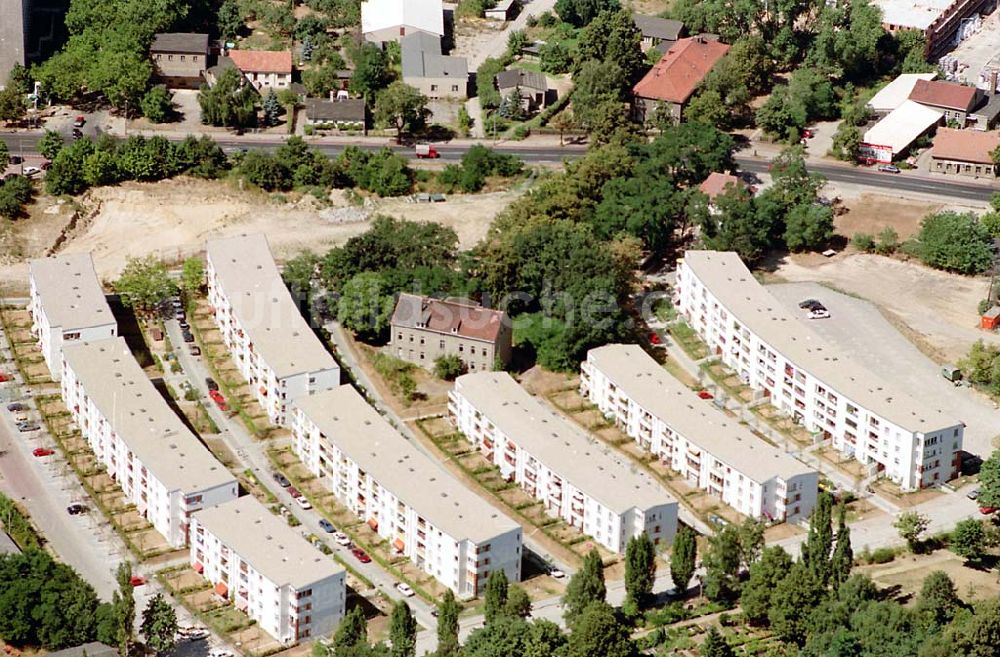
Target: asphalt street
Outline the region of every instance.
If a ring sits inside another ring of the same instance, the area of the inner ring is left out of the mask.
[[[905,171],[898,174],[884,173],[869,168],[830,163],[810,161],[808,167],[810,171],[821,174],[830,181],[854,184],[893,194],[916,193],[974,201],[989,201],[994,193],[1000,191],[1000,184],[985,185],[943,178],[934,178],[914,172]],[[498,151],[516,155],[530,164],[559,164],[568,159],[576,159],[586,152],[586,146],[568,144],[561,147],[548,145],[538,146],[522,143],[503,142],[493,145]],[[377,150],[388,147],[404,156],[413,156],[413,147],[397,145],[392,141],[377,142],[370,139],[339,140],[335,143],[311,141],[313,147],[329,156],[335,156],[351,145],[367,150]],[[223,149],[230,152],[254,148],[272,150],[284,143],[285,137],[225,134],[213,136]],[[37,154],[38,133],[0,133],[0,139],[7,143],[11,153],[32,155]],[[434,144],[440,155],[440,161],[457,162],[470,147],[470,143],[452,144]],[[738,155],[735,160],[742,170],[753,173],[767,173],[770,163],[767,158]],[[168,139],[179,142],[182,136],[170,135]]]

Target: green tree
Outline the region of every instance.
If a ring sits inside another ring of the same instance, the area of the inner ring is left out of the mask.
[[[386,294],[382,278],[378,273],[364,272],[356,275],[344,284],[337,308],[337,319],[345,327],[353,331],[364,340],[371,341],[383,338],[389,327],[389,323],[394,307],[394,300],[391,294]]]
[[[959,598],[954,584],[950,577],[942,571],[934,571],[924,578],[916,608],[919,613],[937,626],[943,626],[950,622],[964,605]]]
[[[626,125],[623,90],[626,78],[623,70],[615,62],[589,60],[582,65],[574,76],[573,110],[578,124],[592,135],[599,136],[602,141],[608,141],[613,134]]]
[[[831,559],[830,569],[832,582],[835,587],[839,587],[849,578],[853,563],[853,551],[851,543],[850,530],[846,522],[846,506],[841,502],[837,509],[837,528],[835,540],[835,545]]]
[[[748,568],[760,558],[765,543],[764,538],[766,526],[762,521],[757,519],[748,517],[743,520],[737,527],[737,531],[739,539],[741,561],[744,568]]]
[[[334,651],[339,654],[340,650],[354,647],[367,643],[367,624],[364,613],[360,605],[356,605],[344,615],[333,636]]]
[[[606,10],[615,11],[620,8],[619,0],[557,0],[554,6],[556,12],[562,21],[576,27],[584,27],[596,18],[601,12]]]
[[[24,213],[24,206],[32,200],[34,193],[34,189],[30,180],[23,176],[15,175],[0,183],[0,215],[10,219],[16,219]]]
[[[567,654],[573,657],[635,657],[637,653],[636,647],[630,638],[628,628],[616,617],[613,607],[602,601],[593,601],[586,605],[572,626],[567,647]]]
[[[405,132],[411,132],[422,128],[429,114],[427,107],[428,99],[415,88],[400,81],[395,81],[377,94],[374,108],[376,120],[381,124],[391,126],[396,129],[397,143],[401,143],[402,137]]]
[[[93,152],[93,145],[89,139],[82,139],[61,149],[52,161],[45,178],[46,191],[52,195],[77,194],[83,191],[86,187],[86,182],[84,176],[84,167],[86,160]]]
[[[714,625],[709,628],[699,653],[702,657],[734,657],[735,653],[719,630]]]
[[[164,85],[157,85],[150,88],[143,96],[140,104],[140,108],[143,115],[151,121],[155,123],[162,123],[167,121],[171,118],[173,111],[173,105],[171,96]]]
[[[134,588],[131,583],[132,573],[131,563],[126,560],[120,563],[116,571],[116,580],[119,588],[113,593],[113,603],[115,610],[115,636],[119,654],[123,657],[128,657],[134,640],[135,608]],[[141,262],[135,259],[130,259],[126,265],[127,272],[130,264]],[[148,256],[149,262],[157,262],[152,260],[152,256]]]
[[[113,184],[118,181],[120,176],[115,155],[103,150],[98,150],[85,157],[82,174],[86,184],[93,187]]]
[[[499,616],[494,621],[474,630],[467,639],[460,653],[465,657],[505,657],[522,654],[524,647],[529,635],[529,624],[523,619],[504,616]]]
[[[991,235],[974,214],[947,211],[927,216],[921,224],[921,229],[917,237],[916,252],[923,262],[932,267],[964,274],[975,274],[984,272],[991,266],[993,258]]]
[[[6,142],[0,142],[0,168],[5,168],[8,166],[10,159],[9,149]]]
[[[217,22],[219,33],[223,40],[228,41],[233,41],[244,27],[244,20],[238,0],[223,0],[218,10],[217,17]]]
[[[490,573],[485,586],[484,599],[484,614],[485,622],[489,623],[493,621],[504,614],[508,599],[508,581],[504,572],[498,569]]]
[[[201,258],[197,257],[190,257],[183,262],[179,285],[179,289],[189,300],[200,291],[205,283],[205,265]]]
[[[906,541],[909,548],[912,552],[918,552],[920,547],[920,537],[926,530],[929,525],[929,518],[915,511],[907,511],[900,514],[892,524],[902,538]]]
[[[676,594],[683,596],[686,592],[695,570],[697,555],[696,535],[693,530],[682,524],[678,529],[671,549],[670,572]]]
[[[637,536],[630,538],[626,546],[625,561],[625,578],[626,596],[640,609],[648,603],[652,593],[656,573],[655,548],[653,542],[646,533],[642,532]]]
[[[390,620],[389,637],[391,644],[391,657],[415,657],[416,649],[416,638],[417,624],[407,603],[401,600],[394,604]]]
[[[820,603],[823,595],[823,586],[812,573],[809,565],[803,560],[794,564],[787,574],[775,587],[768,612],[768,619],[772,628],[784,641],[802,645],[807,637],[809,616],[814,608]]]
[[[234,68],[229,68],[220,73],[214,86],[202,85],[198,97],[201,110],[201,122],[209,125],[242,128],[252,126],[256,121],[256,107],[255,103],[257,92],[249,85],[242,84],[239,72]]]
[[[595,61],[606,61],[615,62],[621,69],[626,80],[634,80],[646,65],[645,56],[641,49],[642,34],[636,26],[631,12],[623,9],[602,11],[581,33],[577,51],[578,62]]]
[[[573,57],[571,52],[563,42],[553,41],[542,45],[539,50],[539,59],[541,70],[544,72],[559,75],[569,72],[573,62]]]
[[[23,93],[18,88],[9,85],[4,89],[0,91],[0,119],[7,122],[18,121],[24,118],[27,108]]]
[[[808,111],[803,99],[793,96],[787,85],[778,85],[773,90],[766,102],[757,110],[755,117],[755,123],[767,133],[783,140],[793,141],[798,139],[808,120]]]
[[[465,372],[465,365],[459,357],[455,354],[450,354],[442,356],[435,360],[434,365],[434,372],[436,377],[450,382]]]
[[[987,535],[982,522],[975,518],[969,518],[958,522],[952,532],[949,542],[949,548],[956,554],[969,562],[975,563],[981,561],[987,542]]]
[[[977,500],[981,507],[1000,507],[1000,450],[994,450],[990,456],[982,463],[979,474],[979,484],[980,492]]]
[[[564,608],[564,617],[569,626],[573,627],[575,623],[582,615],[585,609],[593,602],[604,602],[606,595],[606,587],[604,578],[603,565],[600,555],[596,550],[592,550],[585,555],[581,568],[571,578],[566,588],[562,601]]]
[[[862,142],[862,131],[856,126],[850,125],[845,121],[838,126],[837,132],[834,135],[831,147],[831,153],[838,159],[851,162],[856,162],[860,151],[860,146]]]
[[[64,140],[61,134],[52,130],[46,130],[38,143],[38,151],[43,157],[49,160],[54,160],[64,145]]]
[[[161,594],[157,593],[147,604],[142,616],[141,632],[145,640],[146,645],[158,655],[163,655],[172,651],[175,646],[175,638],[178,628],[176,614],[173,608]]]
[[[239,170],[245,176],[248,181],[266,191],[285,190],[290,189],[292,185],[292,176],[289,170],[275,155],[259,150],[252,150],[245,154],[240,161]]]
[[[801,204],[793,207],[787,216],[784,237],[785,244],[791,252],[798,252],[808,250],[817,250],[824,247],[828,244],[834,233],[833,213],[831,207],[815,204]]]
[[[437,657],[453,657],[459,653],[460,647],[458,635],[459,629],[459,616],[461,607],[456,600],[452,591],[447,589],[438,606],[439,612],[437,619]]]
[[[355,67],[349,85],[349,89],[353,94],[364,97],[370,104],[375,97],[377,92],[387,86],[391,80],[391,75],[388,65],[386,53],[374,44],[366,43],[351,52],[351,57]]]
[[[503,614],[509,617],[515,617],[527,619],[531,615],[532,605],[531,600],[524,588],[515,584],[509,586],[507,600],[504,607]]]
[[[684,110],[684,114],[688,121],[699,123],[723,129],[731,126],[732,112],[727,107],[718,91],[711,89],[703,89],[692,97]]]
[[[801,561],[807,568],[811,576],[821,587],[825,587],[830,578],[831,572],[830,556],[833,545],[832,512],[832,496],[825,492],[820,492],[816,505],[811,513],[809,531],[805,542],[801,547]]]
[[[124,305],[139,312],[151,312],[163,301],[176,294],[177,288],[163,262],[150,255],[142,257],[128,257],[123,271],[113,285],[115,292],[120,295]]]
[[[706,572],[704,578],[704,591],[706,596],[712,601],[730,603],[737,597],[739,590],[739,575],[741,560],[741,549],[738,529],[732,525],[726,525],[714,535],[709,537],[709,547],[702,560]]]
[[[545,619],[537,619],[530,623],[528,633],[521,657],[552,657],[563,654],[567,640],[565,633],[556,623]]]
[[[761,625],[767,622],[773,596],[778,586],[788,574],[793,564],[792,558],[781,546],[771,546],[764,549],[761,558],[750,567],[749,577],[742,589],[740,599],[740,605],[749,622],[754,625]]]
[[[280,121],[280,116],[283,111],[283,108],[273,88],[272,88],[264,98],[262,106],[264,117],[264,122],[266,126],[276,126]]]

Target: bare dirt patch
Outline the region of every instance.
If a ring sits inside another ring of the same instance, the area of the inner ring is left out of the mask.
[[[91,190],[72,204],[45,197],[32,208],[30,217],[9,225],[0,235],[0,287],[27,291],[27,259],[44,256],[58,245],[62,234],[65,240],[57,249],[61,252],[92,252],[100,278],[115,278],[129,256],[153,254],[172,262],[203,251],[205,239],[257,232],[266,234],[278,260],[288,258],[306,249],[321,252],[367,230],[369,218],[379,213],[420,222],[437,222],[452,227],[458,234],[462,248],[469,248],[483,237],[494,217],[523,191],[507,191],[476,195],[451,195],[445,203],[419,204],[403,198],[367,200],[364,208],[353,206],[342,192],[332,193],[328,205],[296,194],[274,195],[241,190],[233,182],[181,178],[153,183],[130,183]],[[80,208],[76,225],[72,224],[74,204]]]
[[[849,238],[860,232],[876,235],[885,228],[890,227],[897,232],[901,240],[909,239],[919,231],[920,222],[929,214],[942,210],[945,206],[941,204],[930,204],[925,202],[891,199],[881,195],[863,194],[858,198],[844,198],[843,205],[848,211],[836,217],[835,222],[836,232]]]
[[[794,255],[779,265],[777,273],[782,279],[795,282],[810,281],[820,282],[852,295],[867,299],[893,315],[914,334],[929,345],[943,359],[954,361],[963,357],[973,342],[979,339],[1000,344],[1000,336],[978,329],[977,303],[987,295],[990,281],[984,277],[968,277],[945,273],[914,263],[869,254],[854,254],[832,258],[821,263],[806,264]]]
[[[915,596],[920,591],[923,579],[932,572],[938,570],[945,572],[954,581],[959,596],[966,602],[981,600],[1000,594],[1000,580],[995,576],[963,565],[963,559],[948,551],[940,550],[927,555],[905,555],[890,563],[874,566],[862,566],[859,571],[870,576],[880,586],[900,586],[900,595],[910,594]]]

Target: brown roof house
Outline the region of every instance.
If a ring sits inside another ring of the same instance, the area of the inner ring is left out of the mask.
[[[946,122],[954,121],[960,127],[965,128],[970,113],[979,105],[983,97],[981,91],[975,87],[966,86],[957,83],[939,80],[916,80],[908,99],[923,105],[942,110]]]
[[[334,98],[328,100],[313,98],[306,98],[304,102],[305,108],[305,125],[314,127],[318,129],[335,129],[343,131],[363,131],[366,126],[366,107],[364,99]]]
[[[156,33],[150,48],[150,55],[153,61],[158,79],[171,88],[185,88],[196,89],[200,86],[207,64],[209,49],[207,34],[189,33]]]
[[[498,365],[509,362],[512,346],[512,328],[508,317],[504,311],[487,309],[464,300],[443,300],[403,293],[399,297],[391,321],[391,333],[388,351],[394,356],[430,369],[438,358],[448,355],[457,355],[470,371],[491,371]]]
[[[517,90],[522,100],[522,104],[527,111],[533,112],[544,107],[547,103],[547,96],[548,88],[546,76],[542,73],[520,69],[512,69],[499,72],[494,79],[501,97],[507,98],[513,91]]]
[[[941,127],[937,131],[931,151],[930,171],[948,174],[955,174],[973,177],[996,177],[997,167],[990,154],[1000,146],[1000,131],[985,132],[969,130],[959,130]]]
[[[636,120],[645,123],[653,120],[655,112],[661,105],[675,121],[681,121],[683,108],[700,83],[729,50],[730,46],[702,36],[681,39],[671,46],[656,65],[633,87],[633,115]]]
[[[715,200],[733,187],[741,187],[745,189],[750,189],[745,182],[735,175],[717,172],[712,172],[699,186],[699,190],[707,196],[709,200],[708,210],[712,214],[718,214],[719,211],[715,205]]]
[[[230,50],[228,56],[234,65],[238,68],[245,78],[249,82],[259,91],[264,92],[269,88],[280,89],[289,88],[292,82],[292,55],[290,51],[272,51]]]

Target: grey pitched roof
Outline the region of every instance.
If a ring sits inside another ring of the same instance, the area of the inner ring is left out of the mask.
[[[633,19],[636,26],[640,31],[643,37],[651,37],[666,40],[675,41],[679,39],[684,28],[684,24],[680,21],[635,13]]]
[[[159,33],[154,35],[154,39],[150,48],[151,52],[184,53],[208,53],[208,35],[196,33]]]
[[[315,121],[355,121],[362,122],[366,120],[364,99],[327,100],[308,97],[305,101],[306,114],[309,119]]]
[[[468,64],[466,58],[449,56],[441,54],[440,38],[423,32],[414,32],[404,37],[401,41],[401,60],[403,77],[432,78],[452,77],[465,81],[468,77]]]
[[[114,647],[98,642],[90,642],[81,645],[53,652],[47,654],[46,657],[82,657],[85,652],[87,657],[118,657],[118,650]]]
[[[511,69],[499,72],[496,76],[496,82],[499,89],[510,89],[516,87],[520,87],[544,92],[548,89],[547,80],[544,74],[536,72],[519,69]]]
[[[975,115],[984,117],[991,122],[1000,114],[1000,95],[994,94],[994,95],[986,97],[979,107],[972,113]]]

